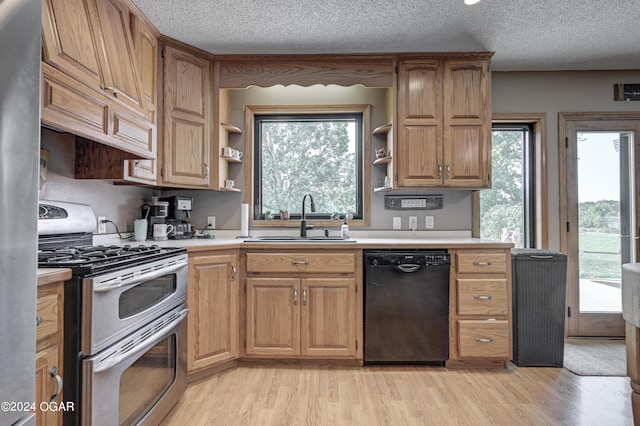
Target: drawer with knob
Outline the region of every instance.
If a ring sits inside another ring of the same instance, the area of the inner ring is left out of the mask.
[[[355,253],[351,252],[341,252],[319,253],[314,252],[306,253],[293,253],[289,252],[279,253],[246,253],[246,270],[250,273],[260,272],[275,273],[340,273],[353,274],[356,270],[356,264]]]
[[[477,252],[466,251],[456,253],[456,269],[458,274],[471,273],[477,274],[492,273],[506,273],[507,269],[507,254],[503,251],[487,251]]]
[[[508,359],[510,352],[509,329],[509,322],[506,320],[459,320],[457,324],[459,336],[458,351],[460,357],[481,358],[503,358]]]
[[[507,288],[507,279],[475,279],[459,278],[456,280],[457,290],[457,315],[502,315],[506,316],[508,313]]]

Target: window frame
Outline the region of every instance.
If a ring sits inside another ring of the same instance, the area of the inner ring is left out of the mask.
[[[335,116],[351,114],[358,114],[362,116],[361,128],[362,136],[359,159],[357,154],[358,187],[357,201],[361,207],[361,217],[352,218],[348,223],[352,226],[368,226],[370,222],[370,196],[367,186],[370,180],[370,158],[371,128],[370,124],[371,106],[367,104],[359,104],[355,105],[283,105],[246,105],[245,110],[245,123],[246,129],[245,152],[250,154],[246,161],[247,165],[245,169],[246,179],[250,184],[245,193],[244,201],[249,204],[252,214],[250,214],[250,225],[256,227],[299,227],[300,214],[291,215],[289,220],[281,220],[279,215],[274,215],[274,220],[265,220],[263,214],[257,217],[256,198],[259,188],[256,173],[259,158],[256,147],[257,128],[256,117],[265,116],[294,116],[307,115],[312,116],[331,115]],[[307,217],[314,224],[318,226],[337,226],[342,223],[342,219],[330,219],[328,215],[321,217],[314,217],[313,213],[308,213]]]
[[[524,125],[531,126],[530,156],[528,165],[531,169],[529,175],[530,181],[525,190],[525,198],[534,204],[530,209],[530,214],[534,218],[527,223],[532,242],[529,246],[533,248],[549,249],[548,226],[548,198],[547,165],[546,122],[546,113],[494,113],[492,119],[492,132],[494,127],[513,127],[517,125]],[[480,238],[480,191],[474,191],[473,198],[473,214],[472,237]],[[527,194],[526,190],[531,191]]]

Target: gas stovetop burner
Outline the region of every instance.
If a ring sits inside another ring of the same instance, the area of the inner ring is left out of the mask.
[[[52,267],[71,268],[75,275],[84,275],[114,270],[135,264],[144,263],[178,253],[187,251],[183,248],[161,248],[156,245],[146,246],[142,245],[134,246],[130,245],[120,246],[110,245],[112,246],[90,246],[68,247],[38,250],[38,266],[43,267]]]

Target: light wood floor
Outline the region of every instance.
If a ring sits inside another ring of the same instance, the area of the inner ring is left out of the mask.
[[[625,377],[582,377],[560,368],[519,368],[510,364],[507,369],[446,369],[442,367],[403,367],[275,366],[242,366],[191,384],[177,405],[163,422],[163,426],[230,425],[464,425],[632,425],[629,378]]]

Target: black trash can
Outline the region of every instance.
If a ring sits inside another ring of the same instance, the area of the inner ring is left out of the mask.
[[[513,362],[518,366],[540,366],[563,367],[567,261],[567,256],[562,253],[537,249],[512,249],[513,351]]]

